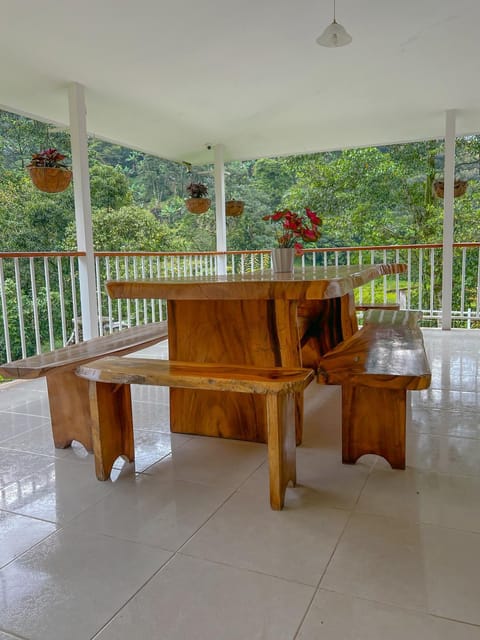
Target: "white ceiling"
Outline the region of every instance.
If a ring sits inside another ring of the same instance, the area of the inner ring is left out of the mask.
[[[480,0],[336,0],[336,18],[354,38],[352,44],[335,50],[318,46],[314,40],[332,20],[334,0],[1,0],[0,43],[0,107],[57,123],[68,124],[68,83],[75,82],[85,85],[88,130],[99,137],[168,158],[196,163],[213,161],[213,154],[205,145],[225,144],[225,159],[241,159],[444,137],[445,110],[457,109],[457,135],[480,132]]]

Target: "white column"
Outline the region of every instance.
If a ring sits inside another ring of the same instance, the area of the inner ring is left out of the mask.
[[[83,86],[73,82],[69,88],[69,108],[74,194],[77,243],[78,251],[84,251],[87,256],[79,258],[79,275],[83,340],[98,336],[98,311],[96,294],[95,267],[93,245],[88,157],[88,141],[86,123],[86,106]]]
[[[444,209],[443,232],[443,260],[442,283],[442,330],[450,330],[452,322],[452,288],[453,266],[453,241],[454,219],[454,191],[455,169],[455,126],[456,114],[455,110],[447,110],[446,115],[445,142],[444,177]]]
[[[224,157],[224,146],[220,144],[214,146],[214,160],[215,198],[216,226],[216,252],[226,252],[226,225],[225,202],[225,180]],[[222,275],[226,273],[226,255],[221,256],[217,256],[217,273]]]

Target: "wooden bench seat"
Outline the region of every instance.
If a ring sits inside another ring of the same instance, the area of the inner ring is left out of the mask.
[[[397,325],[406,325],[414,328],[419,326],[419,323],[422,318],[422,312],[413,310],[392,310],[375,308],[377,309],[369,309],[364,315],[363,320],[363,325],[370,324]]]
[[[70,446],[73,440],[80,442],[88,451],[93,452],[91,420],[88,397],[88,383],[75,375],[75,369],[80,365],[110,354],[124,355],[147,347],[168,338],[167,322],[159,322],[129,328],[106,336],[99,337],[50,352],[0,365],[0,374],[8,378],[31,379],[46,376],[53,437],[55,448],[64,448]]]
[[[405,454],[407,391],[425,389],[430,386],[431,373],[424,347],[422,332],[416,323],[406,324],[385,324],[367,323],[362,329],[328,353],[321,360],[317,374],[317,381],[322,384],[342,385],[342,458],[344,463],[354,463],[362,455],[372,453],[382,456],[396,469],[405,469]]]
[[[131,358],[109,357],[78,367],[77,375],[90,381],[90,398],[93,423],[93,442],[97,479],[102,480],[109,478],[114,461],[120,456],[125,456],[130,462],[134,462],[134,447],[130,384],[141,384],[167,386],[173,388],[223,391],[264,395],[265,399],[270,486],[270,502],[272,509],[280,510],[283,506],[286,487],[290,481],[296,484],[295,399],[314,378],[314,371],[309,369],[261,368],[251,366],[179,362],[147,358]]]

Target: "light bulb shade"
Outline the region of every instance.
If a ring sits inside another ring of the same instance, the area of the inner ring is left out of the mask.
[[[315,41],[320,45],[327,47],[338,47],[347,45],[352,41],[352,37],[348,33],[345,28],[334,20]]]

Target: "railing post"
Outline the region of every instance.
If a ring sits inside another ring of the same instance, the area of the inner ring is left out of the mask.
[[[226,252],[226,224],[225,201],[225,180],[224,157],[224,146],[218,143],[214,148],[214,153],[215,201],[216,223],[216,252]],[[226,274],[226,257],[224,254],[217,256],[217,273],[221,275]]]
[[[95,268],[93,242],[88,157],[88,144],[86,124],[86,109],[84,91],[83,87],[75,82],[69,88],[69,106],[74,194],[77,242],[78,250],[87,254],[78,258],[83,339],[87,339],[98,336],[98,311],[95,287]]]
[[[446,115],[445,144],[444,179],[444,210],[443,233],[443,258],[442,281],[442,330],[450,330],[452,322],[452,293],[453,287],[452,283],[453,269],[453,235],[454,213],[454,190],[455,168],[455,118],[456,114],[455,110],[447,110]]]

